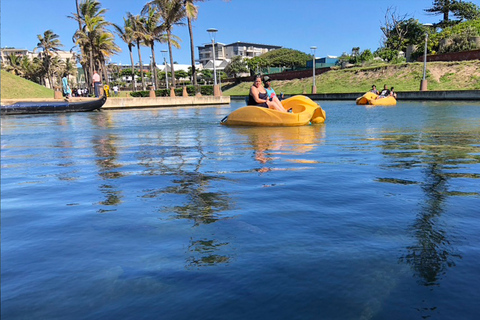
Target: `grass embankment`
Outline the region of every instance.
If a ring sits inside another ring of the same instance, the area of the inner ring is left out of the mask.
[[[423,74],[423,63],[417,62],[397,65],[381,65],[359,68],[355,68],[332,70],[316,76],[317,93],[340,93],[363,92],[370,90],[372,84],[376,84],[377,88],[381,89],[385,83],[389,87],[394,86],[396,91],[418,91]],[[428,89],[433,91],[456,90],[480,90],[480,60],[445,62],[428,62],[427,70]],[[311,93],[312,78],[279,81],[273,80],[272,85],[277,93],[294,94]],[[246,82],[224,91],[223,95],[247,95],[252,82]]]
[[[45,87],[41,85],[37,84],[33,82],[14,75],[1,69],[1,99],[10,99],[33,98],[54,98],[54,90]]]

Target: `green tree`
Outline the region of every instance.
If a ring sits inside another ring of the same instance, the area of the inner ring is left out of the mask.
[[[247,64],[246,63],[241,56],[234,56],[231,60],[231,61],[225,68],[226,75],[233,76],[235,79],[237,83],[237,78],[240,73],[248,72]]]
[[[10,64],[6,65],[5,70],[14,74],[18,76],[23,76],[24,74],[24,70],[22,66],[22,58],[18,55],[12,53],[7,56],[7,59],[9,63]]]
[[[156,89],[158,88],[157,81],[158,76],[157,72],[156,61],[154,46],[156,41],[162,42],[166,42],[166,39],[162,36],[163,30],[162,26],[159,25],[160,19],[160,15],[156,12],[155,7],[151,6],[147,4],[143,9],[141,13],[145,15],[144,24],[145,34],[144,41],[146,45],[150,47],[151,51],[154,68],[154,85]]]
[[[183,4],[185,9],[190,40],[191,70],[191,74],[194,86],[198,85],[197,84],[197,74],[195,64],[195,54],[194,50],[195,50],[193,38],[193,34],[192,21],[197,19],[198,15],[198,7],[194,5],[195,0],[184,0]],[[203,0],[196,0],[201,1]]]
[[[132,69],[130,71],[132,75],[132,70],[135,70],[133,56],[133,47],[135,46],[134,41],[132,22],[132,19],[130,19],[131,14],[129,13],[126,15],[128,16],[123,18],[124,23],[123,27],[115,24],[112,25],[115,29],[121,40],[127,44],[129,51]],[[132,86],[132,91],[135,91],[136,89],[134,86],[134,81],[131,82]]]
[[[105,37],[104,33],[109,33],[106,28],[110,23],[105,20],[104,16],[107,10],[101,8],[100,2],[93,0],[85,0],[78,5],[78,13],[69,17],[79,22],[80,27],[73,36],[74,41],[81,49],[83,56],[81,59],[81,65],[85,64],[87,67],[86,74],[86,81],[89,86],[92,84],[91,79],[94,70],[100,70],[100,74],[103,69],[99,61],[103,60],[99,56],[101,52],[97,45],[104,42],[98,39],[100,37]],[[113,40],[113,36],[106,35],[109,37]]]
[[[480,15],[480,11],[479,7],[471,2],[466,1],[454,0],[434,0],[431,8],[425,9],[425,11],[434,15],[443,15],[443,18],[436,26],[443,28],[454,25],[464,20],[468,20],[477,19]],[[452,13],[460,20],[450,20],[450,13]]]
[[[253,74],[258,73],[261,68],[267,67],[267,63],[265,59],[264,60],[261,56],[257,56],[247,60],[246,63],[251,75],[255,75]]]
[[[468,20],[472,20],[479,19],[480,17],[480,10],[479,6],[471,2],[465,2],[459,1],[457,2],[456,2],[453,8],[453,12],[456,17],[460,19],[460,21]]]
[[[303,52],[297,50],[284,48],[270,51],[265,53],[260,56],[265,62],[265,66],[276,67],[288,67],[292,68],[297,67],[305,67],[307,62],[311,60],[311,56]]]
[[[140,73],[142,85],[142,90],[146,91],[146,88],[144,76],[144,72],[141,51],[141,45],[145,45],[145,41],[146,33],[144,19],[141,15],[132,15],[128,12],[129,18],[131,20],[132,30],[132,35],[136,43],[138,53]]]
[[[38,41],[36,49],[41,49],[43,50],[40,54],[49,82],[50,88],[53,88],[52,72],[51,67],[52,62],[53,58],[57,53],[63,45],[61,43],[58,35],[51,30],[46,30],[43,35],[37,35]]]
[[[172,41],[172,30],[175,25],[184,25],[183,20],[186,14],[184,5],[183,0],[152,0],[146,4],[157,8],[161,23],[160,27],[167,35],[167,40],[171,65],[172,79],[172,87],[175,87],[175,75],[173,59],[172,45],[175,45],[174,41]],[[178,45],[178,41],[176,44]]]
[[[361,63],[370,61],[374,59],[373,53],[369,49],[365,49],[367,50],[362,51],[359,56],[358,59],[359,63],[360,61]]]

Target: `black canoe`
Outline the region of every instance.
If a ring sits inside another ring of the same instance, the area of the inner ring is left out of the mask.
[[[70,101],[66,99],[57,101],[41,101],[17,102],[7,105],[2,105],[0,110],[2,115],[25,114],[59,113],[72,112],[83,112],[96,110],[101,108],[107,100],[106,96],[102,96],[101,98],[93,100]]]

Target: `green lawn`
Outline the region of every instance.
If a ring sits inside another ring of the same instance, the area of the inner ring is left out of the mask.
[[[373,83],[380,89],[386,83],[390,89],[393,85],[396,91],[415,91],[419,90],[421,80],[423,76],[423,63],[418,62],[395,65],[380,65],[362,68],[355,68],[332,70],[316,76],[317,93],[339,93],[364,92],[369,91]],[[444,62],[431,62],[427,64],[428,90],[480,90],[480,60],[472,61]],[[309,78],[280,81],[273,80],[272,85],[277,93],[294,94],[311,93],[313,81]],[[246,82],[224,91],[223,95],[248,95],[249,89],[252,83]]]
[[[10,99],[33,98],[54,98],[54,91],[45,87],[30,81],[14,75],[3,70],[1,70],[1,99]]]

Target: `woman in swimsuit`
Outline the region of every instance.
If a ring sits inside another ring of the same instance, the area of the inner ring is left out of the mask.
[[[254,83],[250,89],[248,105],[255,105],[263,107],[272,109],[283,112],[287,112],[283,106],[278,99],[273,99],[268,97],[267,92],[262,85],[262,81],[260,76],[256,76],[254,82]]]

